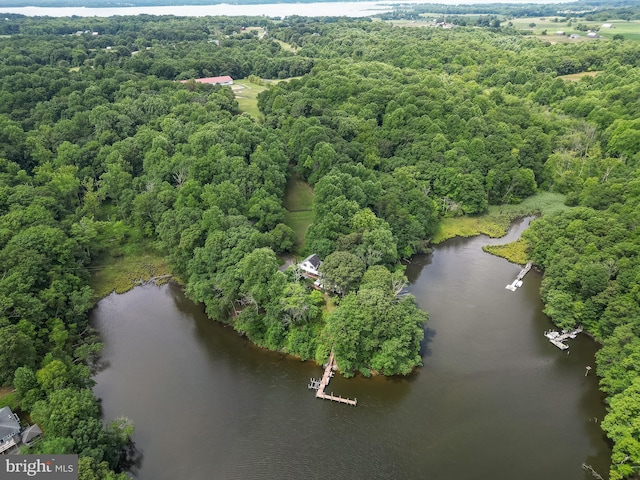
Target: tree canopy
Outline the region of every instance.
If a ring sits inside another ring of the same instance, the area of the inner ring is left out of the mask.
[[[572,210],[534,222],[525,236],[533,261],[546,270],[541,292],[549,315],[561,327],[581,324],[604,345],[597,358],[601,387],[609,396],[609,414],[602,427],[615,444],[611,479],[629,476],[640,460],[638,431],[628,425],[637,395],[638,287],[640,49],[630,41],[547,43],[499,26],[501,6],[491,5],[477,22],[485,28],[402,28],[369,19],[177,17],[68,18],[42,19],[9,14],[0,25],[0,290],[0,384],[15,386],[21,409],[42,424],[47,435],[29,451],[80,453],[80,478],[117,478],[126,467],[132,426],[123,418],[103,427],[90,379],[101,345],[86,316],[95,299],[89,281],[101,254],[121,255],[135,244],[163,252],[191,299],[203,303],[210,318],[228,323],[258,346],[324,362],[332,348],[345,374],[407,374],[421,363],[420,348],[427,316],[404,291],[406,280],[397,262],[428,249],[442,217],[481,214],[491,205],[519,202],[541,190],[563,192]],[[305,245],[297,251],[295,226],[282,201],[290,175],[304,179],[315,191]],[[218,75],[253,78],[265,84],[257,99],[258,119],[248,114],[230,87],[179,81]],[[279,254],[320,255],[324,296],[292,269],[281,271]],[[599,73],[574,82],[562,76],[589,71]],[[528,12],[552,8],[521,6]]]

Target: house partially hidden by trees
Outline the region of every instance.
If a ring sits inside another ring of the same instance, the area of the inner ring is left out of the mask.
[[[42,432],[38,425],[32,425],[22,430],[19,419],[16,414],[11,411],[10,407],[6,406],[0,409],[0,454],[4,454],[11,449],[22,444],[28,444],[36,438],[40,436]]]
[[[299,268],[303,271],[305,276],[311,276],[316,279],[319,275],[319,269],[322,262],[316,254],[312,254],[299,263]]]
[[[231,76],[219,76],[215,77],[211,77],[201,78],[189,80],[181,80],[181,83],[187,83],[193,81],[197,83],[200,83],[214,85],[233,85],[233,80]]]
[[[4,452],[13,446],[17,444],[15,436],[17,436],[19,442],[19,436],[21,429],[20,423],[18,418],[7,405],[0,410],[0,453]]]

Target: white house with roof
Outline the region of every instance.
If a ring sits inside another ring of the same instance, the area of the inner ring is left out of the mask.
[[[300,269],[310,275],[315,277],[319,276],[319,268],[322,263],[320,259],[316,254],[312,254],[306,258],[301,262],[298,265]]]
[[[0,409],[0,454],[3,454],[15,447],[22,445],[20,444],[29,445],[35,439],[42,435],[42,431],[37,424],[32,425],[22,430],[18,416],[11,411],[10,407],[6,406]]]
[[[11,411],[10,407],[6,406],[0,409],[0,454],[17,444],[20,439],[21,426],[18,417]]]

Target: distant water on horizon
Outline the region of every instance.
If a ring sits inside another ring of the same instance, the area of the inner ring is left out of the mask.
[[[197,16],[251,16],[284,17],[295,15],[300,16],[332,16],[363,17],[391,11],[399,5],[435,4],[456,5],[493,4],[497,3],[518,5],[533,4],[568,3],[573,0],[439,0],[435,2],[430,2],[418,0],[407,0],[399,2],[381,0],[377,1],[290,3],[250,4],[239,5],[235,4],[151,6],[127,7],[40,7],[36,6],[18,7],[4,7],[0,5],[0,13],[19,14],[27,16],[69,17],[73,16],[86,17],[105,17],[147,14],[152,15]]]

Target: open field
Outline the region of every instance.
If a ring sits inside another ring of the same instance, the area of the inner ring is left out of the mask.
[[[454,237],[467,237],[484,234],[495,239],[504,235],[512,222],[515,218],[536,214],[544,215],[562,211],[570,208],[564,205],[564,196],[556,193],[542,192],[526,199],[522,203],[515,205],[490,206],[486,214],[478,216],[468,216],[445,218],[441,221],[437,232],[431,242],[437,244]]]
[[[640,20],[627,21],[623,20],[591,21],[580,18],[575,18],[570,21],[553,21],[561,17],[522,17],[506,19],[501,17],[501,25],[505,27],[512,27],[527,32],[545,41],[553,43],[570,43],[596,40],[585,36],[587,32],[576,30],[575,27],[582,24],[599,30],[598,35],[604,39],[612,39],[615,34],[622,34],[625,40],[640,41]],[[390,20],[384,21],[395,26],[420,28],[421,27],[433,27],[433,19],[442,17],[442,14],[424,13],[421,20]],[[458,17],[466,17],[469,25],[473,24],[480,15],[474,14],[456,15]],[[574,39],[568,38],[572,34],[578,34],[581,38]],[[611,24],[612,28],[601,28],[604,23]],[[559,30],[565,32],[565,36],[555,35]]]
[[[289,226],[295,232],[297,249],[300,250],[304,244],[306,230],[313,220],[313,213],[311,209],[313,202],[313,189],[296,174],[291,172],[288,182],[284,201],[284,205],[286,209],[285,218],[285,224]]]
[[[299,252],[305,244],[305,234],[307,229],[313,220],[313,211],[291,212],[286,211],[285,214],[285,219],[284,223],[294,231],[296,239],[296,247]]]
[[[507,25],[510,21],[515,29],[530,31],[532,35],[553,43],[583,41],[591,41],[595,39],[586,37],[586,32],[574,29],[579,23],[595,29],[600,29],[598,35],[605,39],[612,39],[615,34],[620,34],[624,36],[625,40],[631,40],[640,41],[640,21],[613,20],[609,20],[605,22],[599,21],[589,21],[580,18],[574,19],[570,22],[554,22],[552,17],[523,17],[503,21],[501,25]],[[581,38],[575,39],[568,38],[572,34],[578,34]],[[612,24],[612,28],[601,28],[604,23]],[[561,31],[566,32],[564,36],[555,35],[557,31]],[[546,35],[541,34],[546,31]],[[531,27],[532,22],[535,26]]]
[[[276,84],[280,82],[286,82],[299,77],[292,77],[284,79],[261,79],[261,84],[253,83],[246,79],[242,79],[235,81],[231,87],[238,103],[239,111],[248,113],[252,116],[257,119],[261,117],[261,114],[258,108],[257,101],[258,94],[268,88],[270,84]]]
[[[425,18],[424,20],[386,20],[385,22],[398,27],[415,27],[415,28],[432,26],[433,24],[432,19]]]
[[[559,76],[558,78],[560,78],[567,81],[574,81],[576,82],[581,80],[582,78],[587,77],[594,77],[600,73],[603,73],[600,71],[589,71],[585,72],[580,72],[578,73]]]
[[[610,23],[613,28],[601,28],[599,32],[598,32],[602,37],[611,39],[614,35],[619,34],[623,35],[625,40],[640,41],[640,20],[633,20],[629,21],[623,20],[611,20],[602,23]]]
[[[294,173],[291,173],[287,184],[284,202],[284,207],[291,212],[304,211],[310,211],[313,203],[313,190],[310,185],[303,181],[300,176]]]
[[[296,48],[292,45],[283,41],[276,39],[271,38],[273,39],[270,40],[274,41],[279,44],[284,51],[292,52],[294,53],[296,52]]]
[[[236,98],[240,111],[248,113],[256,119],[260,117],[260,114],[257,103],[257,97],[259,93],[265,90],[267,86],[249,82],[246,78],[235,82],[232,88]]]
[[[584,24],[588,23],[581,20],[569,22],[553,22],[553,17],[525,17],[521,18],[515,18],[503,21],[502,25],[507,26],[510,22],[514,28],[528,32],[539,39],[553,43],[568,43],[597,40],[598,39],[586,37],[586,32],[576,30],[574,27],[580,23]],[[569,36],[573,34],[580,35],[580,38],[572,39]],[[593,27],[599,27],[602,23],[593,23]],[[557,31],[562,31],[566,35],[556,35]],[[529,26],[533,23],[533,27]]]
[[[18,404],[18,399],[17,401],[16,395],[12,387],[0,387],[0,408],[8,406],[15,412],[17,408]]]

